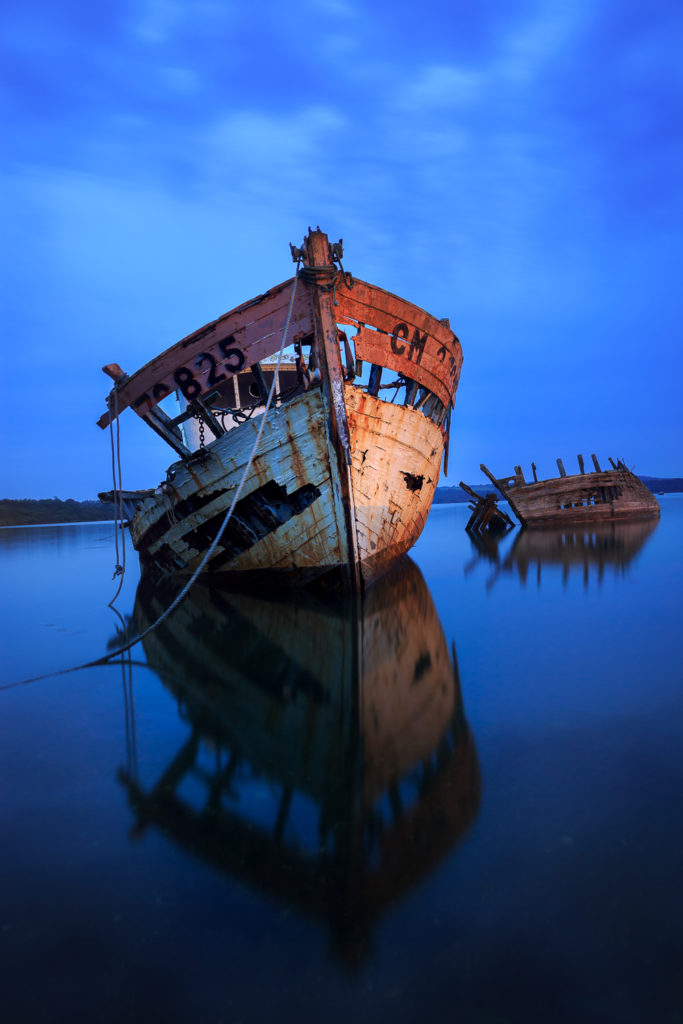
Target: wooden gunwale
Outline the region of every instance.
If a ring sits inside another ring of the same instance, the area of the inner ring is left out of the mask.
[[[200,396],[212,390],[213,382],[231,378],[246,366],[256,363],[279,350],[294,280],[291,278],[259,296],[222,315],[169,347],[132,374],[118,387],[117,402],[118,414],[130,406],[140,415],[148,411],[180,386],[173,375],[185,367],[201,389]],[[305,282],[298,280],[288,339],[289,343],[312,329],[308,288]],[[97,421],[102,430],[113,420],[113,410],[108,410]]]
[[[335,315],[338,322],[356,327],[357,335],[352,339],[356,349],[356,358],[380,365],[404,374],[437,395],[447,408],[453,404],[462,366],[462,350],[459,340],[449,326],[416,305],[383,289],[355,278],[351,287],[345,282],[337,287]],[[371,325],[375,330],[367,330],[365,325]]]
[[[629,486],[633,475],[621,470],[606,470],[599,473],[580,474],[568,475],[528,483],[511,485],[505,489],[509,492],[534,494],[542,492],[571,492],[576,485],[590,489],[597,486],[611,486],[618,480],[622,482],[626,480]]]
[[[501,487],[508,495],[527,496],[533,497],[544,494],[555,496],[565,494],[570,495],[581,490],[590,491],[600,487],[620,486],[639,490],[643,488],[647,489],[637,477],[628,470],[607,470],[596,473],[569,475],[536,482],[532,482]]]
[[[445,372],[445,365],[431,358],[427,352],[422,364],[413,361],[405,352],[411,349],[400,340],[398,344],[403,348],[403,352],[396,352],[391,349],[393,338],[383,332],[370,330],[364,326],[358,329],[353,341],[357,358],[369,363],[378,365],[402,374],[437,396],[446,409],[452,404],[456,388]]]

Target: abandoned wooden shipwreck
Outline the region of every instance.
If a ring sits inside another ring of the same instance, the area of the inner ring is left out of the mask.
[[[301,249],[291,247],[297,275],[183,338],[128,377],[116,363],[103,368],[115,383],[99,425],[105,429],[129,406],[169,444],[178,457],[157,489],[120,493],[134,544],[144,565],[163,574],[192,574],[218,535],[254,448],[274,376],[275,397],[235,509],[205,569],[211,574],[265,576],[305,583],[317,578],[356,592],[383,572],[414,544],[423,529],[438,481],[442,459],[447,469],[449,425],[462,363],[461,345],[449,324],[400,297],[352,277],[342,269],[342,242],[330,244],[324,232],[310,230]],[[176,393],[181,411],[172,417],[159,404]],[[285,359],[276,364],[286,331]]]
[[[601,470],[597,457],[592,454],[594,472],[585,472],[583,456],[577,456],[580,473],[568,476],[561,459],[557,459],[559,477],[541,481],[537,480],[536,467],[532,462],[533,482],[526,482],[521,466],[516,466],[514,476],[497,478],[483,463],[479,466],[507,501],[523,526],[537,526],[607,522],[616,520],[646,518],[660,515],[660,507],[656,498],[641,480],[620,460],[615,462],[610,458],[611,470]]]

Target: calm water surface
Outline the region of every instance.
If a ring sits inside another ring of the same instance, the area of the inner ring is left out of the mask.
[[[663,496],[661,522],[572,535],[518,532],[477,549],[465,533],[466,506],[436,506],[410,560],[372,589],[361,609],[304,595],[242,595],[198,587],[129,660],[0,691],[0,965],[3,1021],[264,1021],[406,1021],[441,1019],[481,1022],[683,1022],[683,704],[681,634],[683,495]],[[114,591],[112,527],[93,525],[0,530],[4,683],[89,660],[154,619],[171,599],[162,589],[142,586],[132,552],[117,617],[106,605]]]

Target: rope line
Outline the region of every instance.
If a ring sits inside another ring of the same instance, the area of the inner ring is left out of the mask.
[[[224,532],[232,515],[257,452],[275,391],[275,386],[289,329],[298,279],[298,263],[277,362],[261,422],[250,454],[231,504],[213,541],[193,574],[177,596],[168,607],[154,622],[135,638],[126,644],[99,658],[73,667],[46,673],[30,678],[0,686],[0,691],[8,690],[44,679],[106,664],[130,650],[163,623],[185,597],[210,559]]]
[[[116,421],[116,443],[114,439],[114,431],[113,422],[110,418],[110,435],[112,459],[112,471],[114,498],[114,512],[115,518],[114,529],[116,561],[113,578],[120,577],[119,585],[108,606],[112,608],[120,593],[124,582],[126,566],[126,552],[125,529],[123,517],[122,480],[121,459],[120,424],[118,413],[118,385],[114,384],[113,395],[114,417]],[[122,555],[120,564],[119,546],[118,539],[120,529],[121,535]],[[118,465],[118,484],[116,469]],[[111,409],[111,395],[109,404]]]

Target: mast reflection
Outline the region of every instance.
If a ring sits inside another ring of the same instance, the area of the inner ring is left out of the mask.
[[[494,567],[487,583],[490,588],[501,573],[516,573],[521,583],[525,585],[530,573],[540,586],[543,567],[561,569],[563,581],[566,585],[572,574],[581,573],[586,588],[593,577],[600,584],[607,572],[623,576],[660,523],[657,519],[593,524],[588,528],[559,529],[553,528],[518,530],[508,552],[503,551],[504,543],[491,536],[469,535],[475,554],[465,568],[467,575],[479,561],[485,561]]]
[[[336,953],[350,964],[363,958],[374,920],[450,852],[477,815],[481,785],[475,745],[464,715],[455,650],[450,653],[431,597],[419,569],[406,557],[359,602],[336,598],[333,604],[305,593],[267,596],[195,586],[168,621],[143,641],[148,661],[175,699],[188,733],[155,782],[143,785],[134,758],[119,773],[137,817],[135,834],[152,824],[206,862],[328,923]],[[143,630],[165,608],[170,596],[142,580],[136,599],[136,627]]]

